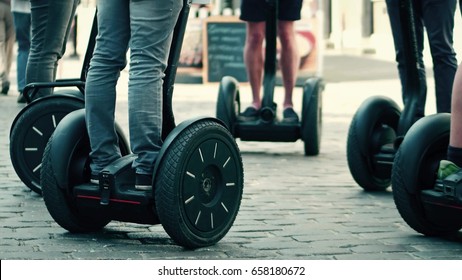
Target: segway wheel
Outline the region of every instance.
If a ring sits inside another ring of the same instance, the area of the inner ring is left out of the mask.
[[[449,141],[450,114],[439,114],[423,118],[415,123],[407,133],[395,157],[393,165],[392,177],[393,195],[396,206],[400,214],[406,223],[417,232],[429,236],[442,236],[454,233],[458,231],[462,228],[462,219],[459,210],[446,207],[432,206],[425,206],[422,199],[421,192],[427,189],[433,189],[435,185],[436,175],[440,160],[445,158]]]
[[[238,87],[238,82],[234,77],[226,76],[221,79],[219,90],[217,103],[216,108],[216,117],[221,120],[234,136],[234,125],[237,120],[237,115],[240,111],[240,97]]]
[[[82,98],[73,97],[72,95],[83,95],[77,91],[67,96],[57,93],[33,102],[24,108],[18,115],[13,123],[10,134],[10,157],[14,168],[18,176],[27,187],[38,194],[42,193],[40,182],[40,171],[42,167],[42,158],[45,147],[50,137],[58,124],[64,116],[71,112],[84,107],[84,102]]]
[[[177,244],[189,248],[195,248],[213,245],[224,237],[232,225],[238,212],[243,190],[243,165],[239,150],[232,136],[224,126],[211,119],[195,121],[180,132],[174,139],[160,161],[155,181],[155,198],[157,212],[162,225],[166,231]]]
[[[394,153],[393,145],[396,138],[396,133],[401,112],[397,104],[391,99],[384,97],[375,96],[365,100],[355,114],[349,127],[347,143],[347,161],[352,176],[359,186],[368,191],[382,191],[389,187],[391,183],[391,171],[392,159],[388,164],[384,164],[378,161],[375,157],[384,147],[388,147],[389,153]]]
[[[318,78],[310,78],[305,83],[303,89],[301,132],[301,137],[304,142],[304,150],[306,156],[314,156],[319,154],[320,148],[322,129],[322,96],[323,86],[321,80]]]

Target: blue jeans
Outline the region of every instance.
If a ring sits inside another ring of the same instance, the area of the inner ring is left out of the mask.
[[[15,24],[16,38],[18,44],[17,59],[17,77],[18,91],[22,92],[26,84],[26,69],[29,53],[30,48],[31,28],[31,14],[27,13],[13,12],[14,24]]]
[[[451,104],[452,87],[457,65],[456,54],[453,48],[453,39],[454,17],[456,6],[456,0],[413,0],[416,26],[416,34],[418,49],[420,57],[418,61],[420,65],[420,77],[422,88],[418,104],[418,116],[424,116],[427,89],[425,67],[423,60],[424,34],[424,28],[427,33],[432,57],[435,83],[436,105],[438,113],[445,112],[450,112]],[[399,11],[399,4],[400,0],[386,0],[387,8],[390,20],[393,35],[399,74],[403,91],[402,93],[404,105],[408,102],[410,93],[405,91],[407,80],[406,60],[403,49],[400,18]]]
[[[155,160],[162,144],[161,134],[162,122],[162,88],[164,72],[166,68],[171,42],[174,27],[183,3],[181,0],[100,0],[97,4],[98,35],[96,41],[96,45],[87,77],[85,95],[86,121],[91,144],[90,165],[93,174],[97,173],[121,156],[118,146],[114,125],[115,121],[116,85],[121,71],[126,65],[126,51],[130,48],[130,57],[128,90],[130,146],[133,152],[137,157],[133,164],[136,173],[152,175]]]
[[[51,82],[55,81],[58,61],[64,54],[67,40],[72,22],[79,0],[31,0],[31,18],[32,32],[31,45],[28,62],[26,70],[26,83],[39,82]],[[51,94],[53,90],[51,87],[47,89],[41,89],[37,97]]]

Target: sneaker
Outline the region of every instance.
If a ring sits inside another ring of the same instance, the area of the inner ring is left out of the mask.
[[[440,180],[442,180],[451,175],[461,170],[462,169],[452,162],[447,160],[441,160],[439,166],[437,174],[437,178]]]
[[[10,87],[10,82],[8,81],[4,81],[6,82],[3,82],[1,93],[5,95],[7,95]]]
[[[99,185],[99,174],[91,174],[90,177],[90,183],[92,184]]]
[[[143,174],[136,174],[135,180],[136,179],[135,185],[135,189],[138,190],[144,191],[148,191],[152,190],[152,179],[151,175]]]
[[[289,108],[284,109],[283,114],[283,122],[287,122],[294,123],[299,122],[299,118],[297,114],[293,109],[292,107],[287,107]]]
[[[259,110],[252,106],[248,106],[244,111],[245,112],[240,113],[238,117],[238,120],[243,121],[250,121],[255,120],[258,118],[259,114]]]
[[[17,103],[26,103],[26,99],[21,91],[17,99]]]

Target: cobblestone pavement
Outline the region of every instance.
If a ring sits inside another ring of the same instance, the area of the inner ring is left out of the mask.
[[[13,119],[23,106],[16,103],[16,94],[13,89],[9,95],[0,97],[0,236],[0,259],[299,259],[316,260],[351,259],[355,260],[372,259],[462,259],[462,235],[446,238],[429,238],[416,233],[401,219],[394,205],[391,188],[384,192],[364,192],[352,179],[346,161],[346,143],[348,127],[354,113],[364,99],[372,95],[386,95],[400,102],[400,91],[398,79],[328,83],[324,92],[321,153],[314,157],[304,157],[302,141],[291,143],[253,142],[238,141],[244,162],[245,178],[244,193],[240,210],[234,225],[226,236],[215,246],[193,250],[186,250],[174,244],[160,225],[150,226],[118,222],[112,222],[101,232],[93,234],[70,234],[56,224],[49,215],[40,196],[32,192],[20,181],[11,164],[9,153],[9,131]],[[174,102],[177,122],[199,115],[215,115],[217,85],[187,84],[176,84]],[[125,80],[119,83],[121,90],[118,102],[117,117],[122,127],[127,131]],[[248,105],[250,93],[247,85],[241,85],[242,103]],[[282,89],[277,87],[275,101],[282,101]],[[301,89],[297,89],[294,100],[301,100]],[[430,111],[434,101],[430,95],[427,103]],[[430,82],[429,93],[433,90]]]

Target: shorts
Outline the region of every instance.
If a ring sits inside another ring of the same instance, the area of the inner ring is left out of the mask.
[[[267,5],[266,0],[241,0],[241,12],[240,19],[244,21],[257,22],[266,21],[266,13]],[[283,0],[279,2],[278,17],[279,20],[290,21],[295,21],[301,19],[301,9],[303,0]]]

